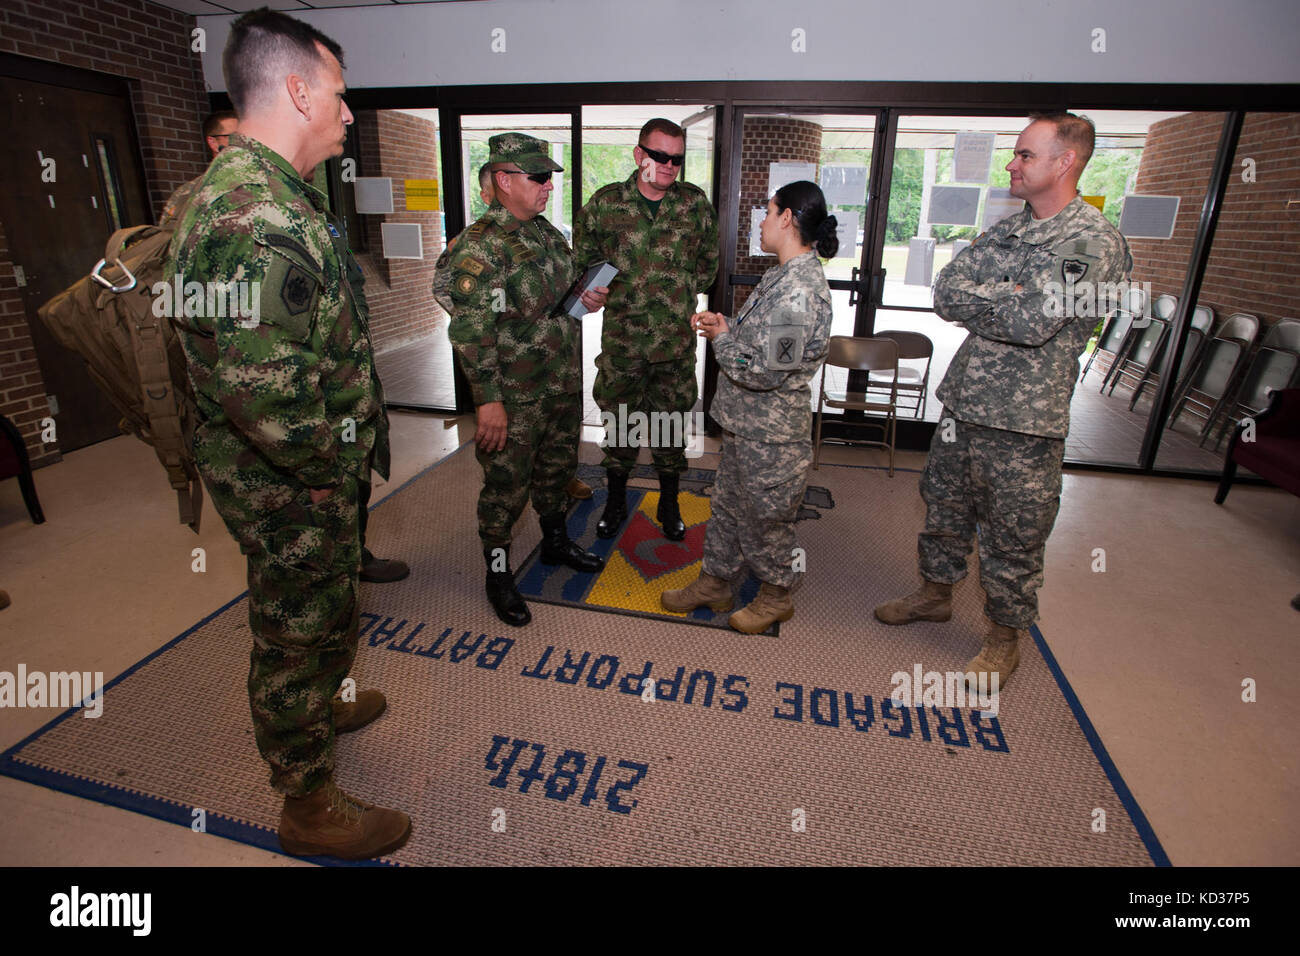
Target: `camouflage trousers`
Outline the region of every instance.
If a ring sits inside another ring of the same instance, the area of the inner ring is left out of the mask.
[[[696,403],[698,396],[694,353],[681,360],[652,363],[603,351],[596,358],[597,373],[593,385],[593,399],[602,412],[614,416],[615,422],[626,421],[634,411],[645,416],[654,466],[657,471],[678,474],[686,470],[686,417]],[[636,465],[639,446],[618,444],[619,434],[608,435],[602,466],[629,471]],[[663,429],[657,439],[649,425],[665,419],[650,417],[656,413],[672,413],[672,419],[680,423],[680,433],[675,428]],[[635,425],[629,424],[626,431],[632,431]]]
[[[985,612],[993,622],[1017,629],[1027,629],[1038,616],[1037,592],[1044,580],[1044,549],[1057,515],[1062,484],[1063,440],[1033,436],[956,421],[955,441],[942,441],[943,428],[936,429],[921,482],[921,493],[927,507],[926,525],[918,540],[921,576],[937,583],[953,583],[965,577],[972,538],[978,531],[981,581],[987,595]],[[952,417],[946,407],[942,418]]]
[[[530,498],[539,515],[559,513],[567,506],[566,485],[576,472],[581,420],[581,400],[577,393],[549,397],[545,400],[506,406],[508,420],[506,446],[499,451],[488,453],[476,447],[477,458],[484,471],[484,482],[478,501],[479,534],[484,548],[509,547],[512,529]]]
[[[315,790],[332,775],[334,767],[334,726],[331,702],[353,664],[358,644],[358,574],[360,558],[357,479],[350,476],[323,501],[311,504],[309,489],[300,488],[289,503],[258,524],[226,522],[248,559],[249,621],[253,635],[247,691],[258,749],[271,767],[271,786],[289,796],[302,796]],[[240,511],[213,493],[211,483],[208,491],[220,513]]]
[[[812,463],[811,442],[769,443],[755,441],[724,431],[719,466],[710,502],[712,512],[707,527],[702,568],[705,573],[727,579],[734,578],[746,562],[760,582],[790,588],[803,573],[794,571],[795,521],[806,489],[808,469]]]

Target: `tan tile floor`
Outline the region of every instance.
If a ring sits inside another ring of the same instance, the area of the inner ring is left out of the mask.
[[[1222,508],[1212,504],[1212,483],[1081,473],[1067,475],[1062,508],[1049,548],[1040,627],[1107,748],[1175,865],[1300,864],[1300,837],[1295,822],[1300,790],[1294,734],[1300,703],[1293,690],[1300,678],[1300,616],[1288,603],[1300,587],[1300,499],[1271,488],[1237,487]],[[0,670],[78,667],[114,676],[244,590],[244,561],[210,507],[199,537],[176,523],[174,501],[150,449],[125,436],[84,449],[36,475],[48,523],[30,524],[15,481],[0,482],[0,587],[9,591],[15,604],[0,614]],[[0,862],[11,864],[101,864],[300,865],[288,858],[7,778],[0,778]],[[395,475],[380,497],[471,437],[472,421],[431,415],[394,412]],[[51,712],[0,709],[0,747],[10,747],[49,720]],[[880,453],[829,447],[825,460],[881,463]],[[1241,683],[1248,677],[1258,682],[1258,703],[1241,702]],[[207,572],[191,572],[191,549],[206,548]],[[923,456],[903,452],[898,466],[920,468]],[[1106,572],[1092,571],[1097,548],[1105,549]]]

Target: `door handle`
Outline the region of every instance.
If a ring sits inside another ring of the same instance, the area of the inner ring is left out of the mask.
[[[851,307],[857,305],[857,301],[858,284],[860,280],[860,267],[853,267],[851,271],[851,281],[853,284],[851,288],[848,305]]]

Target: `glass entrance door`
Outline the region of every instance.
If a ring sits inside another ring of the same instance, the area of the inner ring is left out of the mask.
[[[866,335],[871,319],[870,277],[876,267],[868,260],[874,247],[870,187],[882,129],[876,112],[850,113],[799,112],[754,108],[739,110],[733,125],[732,168],[740,193],[737,209],[724,229],[731,230],[723,244],[728,253],[723,267],[728,281],[722,290],[721,308],[727,315],[735,315],[763,274],[777,259],[760,250],[759,231],[769,197],[783,184],[807,179],[821,186],[830,211],[839,221],[840,246],[836,257],[823,263],[832,294],[834,335]],[[812,381],[813,403],[817,400],[821,371]]]

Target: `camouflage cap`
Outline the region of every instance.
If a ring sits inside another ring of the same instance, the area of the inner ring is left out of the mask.
[[[547,145],[544,141],[528,135],[516,132],[493,135],[489,140],[490,155],[488,159],[489,163],[513,163],[526,173],[537,173],[549,171],[562,171],[563,167],[550,158]]]

